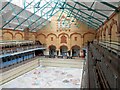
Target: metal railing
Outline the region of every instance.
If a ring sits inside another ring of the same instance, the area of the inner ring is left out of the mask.
[[[39,48],[45,48],[45,46],[43,45],[35,45],[31,46],[26,46],[22,47],[21,45],[21,47],[17,47],[11,48],[3,49],[0,51],[0,55],[9,54],[17,52],[26,51],[27,50]]]

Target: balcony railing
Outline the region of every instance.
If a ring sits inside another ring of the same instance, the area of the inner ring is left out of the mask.
[[[29,46],[19,47],[9,48],[5,49],[1,49],[0,54],[0,55],[9,54],[17,52],[26,51],[27,50],[39,48],[45,48],[45,46],[43,45],[32,45],[34,46]]]

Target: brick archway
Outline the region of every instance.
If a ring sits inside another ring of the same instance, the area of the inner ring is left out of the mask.
[[[80,50],[80,46],[76,45],[73,45],[71,48],[71,49],[75,47],[78,47]]]
[[[68,50],[68,46],[66,45],[61,45],[59,48],[59,49],[64,46],[65,48],[66,46]]]
[[[85,35],[86,36],[94,35],[94,39],[95,37],[95,33],[89,32],[85,33],[83,35],[83,44],[86,44],[86,41],[91,41],[92,39],[92,38],[88,40],[89,39],[85,39]],[[93,36],[91,36],[91,37],[92,37]]]
[[[49,33],[47,36],[48,39],[48,36],[53,35],[57,38],[57,35],[53,33]]]
[[[110,36],[112,31],[113,25],[116,25],[117,29],[117,32],[115,33],[120,33],[119,27],[117,21],[113,19],[112,20],[112,21],[110,25],[110,29],[109,29],[108,33]]]
[[[80,51],[80,47],[81,46],[75,45],[71,47],[72,56],[77,57],[79,57]]]
[[[87,32],[83,34],[83,38],[86,34],[91,34],[95,35],[96,34],[91,32]]]
[[[61,33],[58,35],[58,39],[61,35],[65,35],[63,36],[67,35],[68,38],[70,38],[68,34],[66,33]]]
[[[79,33],[75,33],[77,32],[73,33],[70,35],[70,39],[73,35],[77,35],[76,34],[81,36],[81,37],[83,36]]]
[[[6,31],[2,33],[3,35],[1,36],[4,36],[5,33],[8,33],[12,35],[12,40],[14,36],[12,32]]]
[[[39,33],[39,34],[38,33],[36,37],[40,36],[39,35],[43,35],[46,39],[46,35],[42,33]]]
[[[108,29],[108,25],[106,25],[103,30],[103,35],[106,36],[106,30]]]
[[[14,34],[15,38],[17,34],[19,34],[22,36],[22,40],[23,38],[23,34],[19,32],[15,33],[15,36]]]
[[[55,47],[56,49],[56,46],[54,45],[50,45],[49,44],[48,49],[50,49],[50,47]]]

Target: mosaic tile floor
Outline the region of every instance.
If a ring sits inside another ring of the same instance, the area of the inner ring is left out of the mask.
[[[73,68],[69,68],[53,67],[39,67],[35,69],[15,79],[3,85],[2,84],[2,88],[80,88],[82,75],[82,69]]]

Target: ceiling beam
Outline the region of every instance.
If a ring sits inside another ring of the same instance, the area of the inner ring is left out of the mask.
[[[0,12],[6,7],[8,7],[6,6],[10,4],[12,0],[8,1],[10,2],[6,2],[8,3],[3,7],[2,8],[0,11]]]
[[[44,16],[48,13],[52,11],[50,10],[48,11],[42,15],[42,13],[41,11],[41,16],[29,25],[28,28],[29,28],[35,23],[38,21]],[[43,10],[42,9],[42,11],[43,11]]]
[[[89,22],[85,22],[87,21],[81,18],[77,17],[75,18],[80,21],[93,28],[97,29],[98,27]]]
[[[69,17],[70,15],[71,17],[71,14],[75,7],[76,7],[76,3],[75,2],[73,9],[72,7],[72,12],[71,10]]]
[[[50,16],[53,16],[53,13],[57,6],[58,2],[57,2],[53,8],[52,12],[51,12]]]
[[[118,8],[115,6],[106,2],[102,2],[104,1],[100,2],[101,3],[108,6],[109,7],[115,9],[115,11],[119,12]]]
[[[79,9],[75,8],[72,6],[68,4],[67,4],[69,7],[74,8],[74,9],[79,11],[84,14],[98,21],[103,24],[103,21],[100,20],[95,17],[92,16],[84,12]]]
[[[58,18],[58,22],[59,21],[64,11],[64,9],[66,6],[66,1],[65,1],[62,6],[62,7],[59,8],[63,8],[61,13]]]
[[[15,17],[21,13],[29,6],[35,1],[33,0],[25,7],[23,8],[25,9],[23,9],[19,12],[16,14],[16,16],[12,17],[9,21],[2,26],[2,29],[14,19]]]
[[[83,17],[78,16],[80,17],[76,16],[79,14],[75,12],[72,13],[75,13],[71,15],[75,16],[73,17],[81,21],[83,21]],[[84,20],[84,23],[88,24],[89,22],[89,26],[93,26],[91,27],[95,26],[93,27],[97,28],[99,27],[95,25],[91,22],[87,21]],[[68,12],[68,11],[67,10],[67,12]],[[87,18],[87,20],[88,20],[88,19]]]
[[[95,27],[98,28],[99,26],[94,25],[91,21],[87,20],[87,22],[86,19],[81,17],[79,16],[74,15],[76,14],[72,14],[76,17],[75,18],[81,21],[84,19],[86,20],[84,20],[85,22],[83,22],[88,24],[89,22],[90,25]]]
[[[57,8],[58,3],[56,3],[54,7],[43,15],[42,14],[41,18],[46,15],[50,17],[47,17],[47,19],[41,23],[31,30],[32,31],[38,27],[45,22],[54,15],[59,11],[59,10],[54,13],[56,6]],[[51,14],[52,11],[52,16]],[[50,14],[50,15],[49,16],[49,14]]]
[[[76,13],[74,14],[78,15],[83,18],[87,20],[89,20],[89,19],[73,11],[71,12]],[[99,24],[93,21],[90,21],[93,23],[100,26]],[[71,10],[70,9],[70,11],[71,11]],[[79,12],[80,12],[80,11],[79,10]]]
[[[89,8],[89,7],[82,4],[73,0],[72,0],[73,2],[83,7],[88,9],[88,11],[92,11],[106,18],[107,19],[109,19],[109,17],[103,14],[102,13],[95,10],[91,8]]]
[[[52,16],[50,14],[49,18],[48,16],[46,20],[42,22],[30,31],[33,31],[34,30],[41,25],[47,21],[49,20],[47,19],[49,19],[58,12],[60,10],[56,11],[56,12],[52,14]]]
[[[9,5],[12,10],[14,13],[16,15],[16,11],[14,7],[13,7],[11,3]],[[18,17],[17,15],[16,18],[17,20],[20,25],[20,22]]]
[[[40,8],[33,13],[27,18],[14,28],[14,31],[16,29],[25,22],[38,12],[40,10],[46,8],[49,4],[50,6],[51,2],[48,2],[42,6],[40,7],[42,8]],[[46,6],[46,7],[45,8],[45,6]]]
[[[87,23],[89,23],[93,26],[98,27],[99,27],[98,24],[94,25],[96,24],[92,22],[94,21],[89,21],[91,20],[84,18],[86,17],[82,17],[80,14],[78,17],[78,13],[74,12],[73,13],[74,17],[76,18],[77,16],[77,19],[81,20],[86,19],[84,21]],[[86,20],[87,20],[87,21],[86,22]],[[98,26],[96,26],[96,25],[97,25]]]

